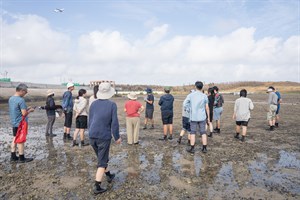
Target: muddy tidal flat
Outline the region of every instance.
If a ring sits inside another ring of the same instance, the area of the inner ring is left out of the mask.
[[[266,199],[279,200],[283,199],[300,200],[300,194],[300,94],[282,94],[284,102],[281,106],[281,120],[278,128],[273,132],[269,132],[266,117],[267,111],[266,94],[259,95],[249,95],[255,106],[248,128],[248,135],[244,144],[233,137],[235,133],[235,123],[232,119],[234,100],[239,96],[225,95],[225,102],[220,134],[215,134],[208,141],[208,153],[204,154],[201,151],[200,137],[197,135],[196,152],[193,156],[186,152],[187,144],[187,136],[184,136],[181,144],[177,143],[181,127],[181,107],[185,96],[175,96],[174,111],[174,139],[166,141],[157,140],[163,136],[160,110],[157,104],[159,96],[156,97],[154,117],[155,121],[155,129],[140,130],[140,145],[127,145],[125,118],[123,108],[126,98],[121,97],[111,99],[117,103],[122,144],[117,146],[112,140],[109,165],[112,172],[116,174],[115,180],[109,185],[104,177],[103,186],[109,189],[106,193],[96,196],[92,192],[94,182],[97,162],[95,154],[91,146],[81,147],[72,147],[71,141],[63,142],[63,118],[56,118],[53,132],[59,136],[52,138],[45,138],[45,128],[47,120],[45,111],[37,110],[29,116],[29,131],[25,148],[25,156],[34,157],[34,161],[24,164],[10,162],[10,143],[12,139],[12,130],[9,122],[8,105],[4,103],[0,105],[0,199],[134,199],[170,199],[174,200],[193,199]],[[45,103],[30,101],[27,105],[40,106]],[[144,119],[144,113],[141,117],[141,129]],[[73,119],[72,135],[74,131],[75,122]],[[142,95],[138,100],[144,104]],[[88,131],[86,131],[86,141],[88,141]]]

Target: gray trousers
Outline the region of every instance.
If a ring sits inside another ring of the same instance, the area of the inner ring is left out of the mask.
[[[52,116],[48,116],[48,120],[46,128],[46,132],[47,136],[48,134],[52,134],[53,132],[53,125],[55,121],[56,116],[54,115]]]

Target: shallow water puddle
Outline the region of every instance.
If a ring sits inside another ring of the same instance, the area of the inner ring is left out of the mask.
[[[280,157],[277,163],[270,169],[268,168],[267,164],[267,157],[264,153],[258,157],[256,161],[252,161],[249,166],[249,170],[252,177],[250,183],[256,186],[262,187],[266,187],[270,190],[276,189],[277,191],[284,192],[289,192],[293,194],[300,194],[300,180],[299,176],[300,172],[300,160],[298,159],[300,155],[299,153],[291,153],[284,151],[279,151]]]
[[[208,195],[209,199],[222,198],[228,197],[233,195],[239,188],[239,187],[235,179],[233,171],[233,166],[232,162],[230,162],[228,163],[223,165],[216,177],[215,180],[214,184],[208,189]]]
[[[146,157],[139,157],[144,159],[143,161],[141,158],[141,165],[143,162],[147,163],[147,167],[141,172],[141,176],[147,183],[151,185],[158,184],[159,184],[161,179],[160,176],[160,170],[162,167],[163,154],[162,153],[160,154],[155,154],[153,158],[153,162],[151,165],[149,161],[144,158]]]

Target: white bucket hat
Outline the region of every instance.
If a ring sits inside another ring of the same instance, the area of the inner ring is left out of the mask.
[[[54,93],[54,91],[50,89],[48,90],[47,91],[47,96],[53,95]]]
[[[70,83],[67,83],[67,89],[71,87],[74,87],[74,84],[72,82],[68,82]]]
[[[112,86],[111,88],[111,84],[106,82],[104,82],[99,85],[99,89],[97,93],[97,99],[108,99],[112,97],[115,93],[115,90]]]
[[[136,100],[137,98],[137,94],[134,92],[130,92],[127,96],[128,98],[132,100]]]

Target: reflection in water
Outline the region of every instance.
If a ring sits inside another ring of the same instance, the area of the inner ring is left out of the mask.
[[[181,162],[180,164],[181,155],[178,150],[177,148],[173,153],[172,156],[173,168],[176,172],[180,173],[181,171]]]
[[[116,172],[116,177],[112,188],[115,189],[117,189],[121,187],[125,182],[128,175],[128,172],[125,170],[128,166],[128,156],[127,152],[122,152],[110,158],[109,165],[112,168],[110,168],[115,174]]]
[[[249,166],[249,170],[251,174],[251,182],[254,186],[263,187],[273,188],[280,191],[286,192],[290,192],[294,194],[300,194],[299,174],[300,174],[300,160],[296,158],[298,154],[299,157],[299,153],[290,153],[285,151],[280,151],[280,157],[278,163],[274,166],[272,170],[268,170],[271,168],[267,166],[268,157],[264,154],[261,154],[256,161],[251,162]]]
[[[128,178],[135,178],[139,175],[140,171],[139,151],[139,149],[137,148],[132,149],[132,148],[128,150],[128,167],[127,172],[128,170]]]
[[[152,162],[147,160],[145,155],[141,155],[140,157],[141,169],[143,170],[141,174],[142,178],[150,185],[159,184],[161,179],[160,176],[160,170],[162,166],[163,153],[159,154],[155,154],[153,160],[153,164],[149,163]]]
[[[209,199],[224,198],[229,198],[233,193],[234,195],[235,191],[239,189],[238,185],[234,178],[233,169],[232,163],[230,162],[228,163],[223,165],[215,179],[213,186],[211,186],[208,190],[208,195]]]
[[[194,160],[195,172],[197,177],[200,176],[200,172],[202,167],[202,159],[201,158],[198,154],[194,156]]]

